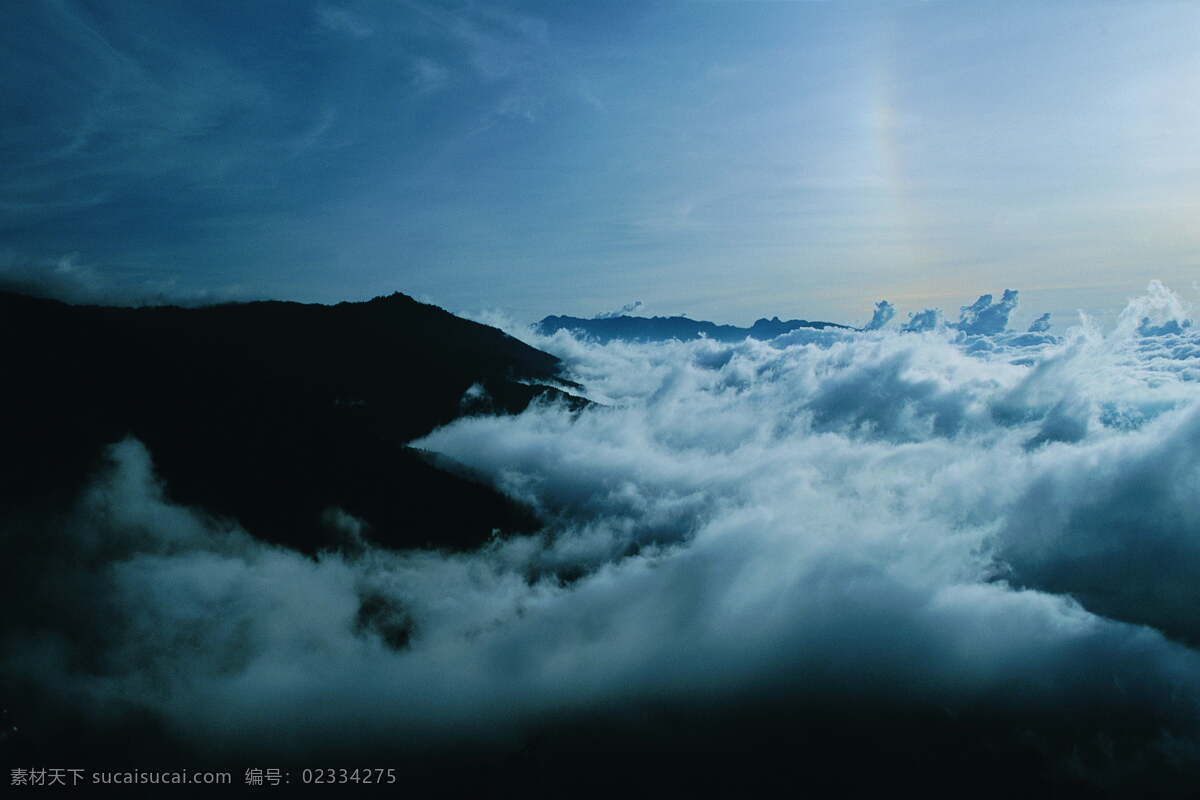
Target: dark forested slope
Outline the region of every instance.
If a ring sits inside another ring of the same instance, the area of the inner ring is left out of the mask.
[[[464,393],[476,383],[486,392],[477,406],[499,412],[518,412],[540,395],[581,402],[541,383],[560,381],[558,360],[490,327],[468,321],[400,294],[336,306],[259,302],[185,309],[176,307],[129,308],[77,306],[0,292],[0,354],[3,360],[3,446],[0,450],[0,509],[68,503],[99,463],[106,445],[132,435],[146,444],[171,498],[237,520],[255,535],[311,552],[338,541],[322,518],[328,508],[340,508],[369,522],[371,536],[387,546],[469,546],[486,540],[492,529],[525,530],[536,524],[529,512],[468,477],[439,468],[405,443],[462,414]]]

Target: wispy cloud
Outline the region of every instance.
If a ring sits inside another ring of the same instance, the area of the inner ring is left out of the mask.
[[[316,7],[315,12],[319,24],[327,30],[357,39],[365,39],[374,35],[375,31],[366,18],[345,8],[331,5],[321,4]]]
[[[88,263],[79,252],[66,253],[56,258],[32,258],[9,251],[0,253],[0,290],[54,299],[76,304],[138,306],[171,304],[187,306],[257,298],[243,286],[233,284],[217,287],[198,288],[182,285],[178,276],[165,271],[157,273],[152,277],[119,277],[102,265]]]
[[[428,57],[415,57],[412,62],[412,83],[421,94],[430,94],[443,90],[450,82],[450,72],[448,68]]]

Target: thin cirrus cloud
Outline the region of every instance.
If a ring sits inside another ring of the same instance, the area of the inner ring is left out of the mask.
[[[316,9],[316,17],[321,26],[331,31],[347,35],[357,39],[364,39],[374,35],[375,31],[364,18],[345,8],[328,5],[319,5]]]
[[[881,293],[920,306],[1003,276],[1036,297],[1089,290],[1087,307],[1116,309],[1154,274],[1186,287],[1194,250],[1195,140],[1200,119],[1186,101],[1196,53],[1187,38],[1196,11],[1180,4],[913,4],[709,3],[444,6],[436,3],[328,2],[212,11],[171,3],[126,3],[118,9],[65,1],[16,8],[0,40],[0,91],[11,114],[0,139],[8,162],[0,220],[6,247],[32,263],[48,263],[74,251],[118,282],[150,272],[197,291],[234,282],[288,299],[342,300],[399,290],[436,297],[451,308],[505,307],[530,320],[554,312],[585,316],[636,295],[652,306],[743,325],[763,314],[847,321]]]

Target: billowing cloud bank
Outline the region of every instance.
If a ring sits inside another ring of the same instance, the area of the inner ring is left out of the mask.
[[[467,463],[544,514],[545,531],[460,555],[382,552],[360,544],[352,518],[331,512],[348,533],[345,549],[311,561],[162,500],[146,450],[131,440],[114,447],[112,467],[66,517],[7,528],[6,604],[35,602],[3,642],[4,681],[55,698],[45,705],[95,724],[136,713],[166,735],[208,753],[354,753],[373,746],[416,752],[521,752],[549,731],[605,730],[600,749],[669,739],[721,749],[737,746],[725,719],[797,730],[836,718],[867,765],[892,734],[910,748],[978,736],[984,752],[1031,751],[1056,779],[1109,788],[1195,775],[1200,734],[1200,515],[1200,338],[1182,319],[1179,299],[1156,284],[1106,337],[1085,321],[1062,336],[1002,333],[981,313],[975,331],[797,331],[768,343],[581,344],[564,332],[531,342],[564,358],[598,404],[578,413],[547,403],[516,417],[463,418],[417,443]],[[53,730],[50,713],[32,727]]]

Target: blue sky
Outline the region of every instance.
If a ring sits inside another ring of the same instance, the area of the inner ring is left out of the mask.
[[[65,277],[113,293],[337,301],[400,290],[460,311],[499,307],[525,320],[556,312],[588,315],[642,299],[646,311],[745,323],[765,314],[863,322],[882,296],[908,312],[931,304],[951,311],[983,292],[1021,288],[1024,312],[1114,311],[1156,277],[1192,298],[1200,258],[1200,4],[1157,2],[890,2],[454,3],[409,2],[91,3],[46,0],[9,8],[0,41],[0,95],[7,120],[0,130],[0,273]]]

